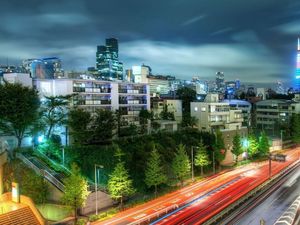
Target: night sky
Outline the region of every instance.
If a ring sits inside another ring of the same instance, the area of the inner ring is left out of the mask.
[[[62,59],[64,69],[84,70],[89,66],[95,66],[95,58],[96,46],[104,44],[105,38],[116,37],[119,41],[119,52],[120,60],[124,62],[124,69],[144,63],[151,66],[154,74],[174,75],[182,79],[190,79],[194,76],[199,76],[204,79],[214,79],[216,71],[224,71],[226,80],[239,78],[241,81],[257,83],[274,83],[279,80],[285,83],[290,83],[295,72],[295,61],[297,42],[297,38],[300,34],[300,0],[163,0],[112,0],[108,1],[100,0],[72,0],[68,1],[62,0],[41,1],[37,0],[1,0],[0,11],[0,64],[6,64],[6,58],[12,63],[20,63],[22,59],[56,56]]]

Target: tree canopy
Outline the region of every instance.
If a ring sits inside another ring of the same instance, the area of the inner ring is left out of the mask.
[[[206,146],[203,144],[202,140],[201,140],[197,149],[197,151],[195,157],[195,163],[194,161],[195,166],[200,166],[201,168],[201,176],[203,176],[203,167],[209,165],[210,163],[209,156],[207,152]]]
[[[153,148],[153,149],[148,160],[146,164],[145,177],[145,182],[148,187],[150,187],[154,186],[155,188],[155,197],[157,193],[157,186],[162,184],[166,182],[167,181],[167,177],[164,171],[162,164],[161,157],[154,145]]]
[[[30,87],[24,86],[18,83],[12,84],[4,81],[4,84],[0,84],[0,129],[4,132],[10,134],[14,134],[18,141],[18,147],[20,147],[24,136],[27,131],[35,124],[38,119],[38,111],[40,106],[40,102],[39,97],[37,91]]]
[[[172,169],[175,176],[181,183],[181,185],[183,185],[183,181],[186,176],[190,173],[191,166],[188,155],[187,155],[185,147],[183,144],[180,144],[177,149],[176,153],[172,163]]]
[[[241,139],[239,134],[236,134],[233,139],[233,145],[231,151],[233,155],[235,155],[236,164],[238,161],[238,156],[243,153],[243,147],[242,149]]]

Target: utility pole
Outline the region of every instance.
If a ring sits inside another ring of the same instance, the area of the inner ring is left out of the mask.
[[[98,189],[97,185],[98,181],[97,176],[97,167],[101,168],[102,170],[103,166],[104,165],[101,165],[95,164],[95,187],[96,201],[95,208],[96,206],[96,215],[98,215]]]
[[[213,149],[213,174],[217,173],[216,172],[215,165],[215,153]]]
[[[271,152],[269,155],[269,178],[270,180],[272,175],[271,166]]]

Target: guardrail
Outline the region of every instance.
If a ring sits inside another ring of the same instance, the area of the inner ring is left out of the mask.
[[[50,173],[46,170],[45,170],[39,168],[34,164],[27,158],[21,154],[19,153],[17,153],[16,156],[18,158],[29,167],[35,171],[38,174],[44,177],[45,178],[56,187],[61,191],[62,191],[63,193],[65,188],[63,183],[62,183],[58,180]]]
[[[292,204],[281,216],[274,224],[275,225],[286,225],[299,224],[299,219],[298,217],[298,222],[295,221],[297,213],[300,208],[300,195]]]
[[[237,207],[250,198],[255,195],[264,188],[284,174],[290,172],[294,167],[298,165],[298,161],[296,161],[287,168],[286,168],[279,173],[274,176],[255,188],[239,199],[221,211],[217,214],[212,217],[204,223],[202,224],[204,225],[208,225],[216,223],[218,220],[222,218]]]

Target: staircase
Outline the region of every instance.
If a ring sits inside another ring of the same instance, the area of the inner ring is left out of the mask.
[[[41,225],[31,210],[29,206],[27,206],[4,214],[0,214],[0,225]]]

